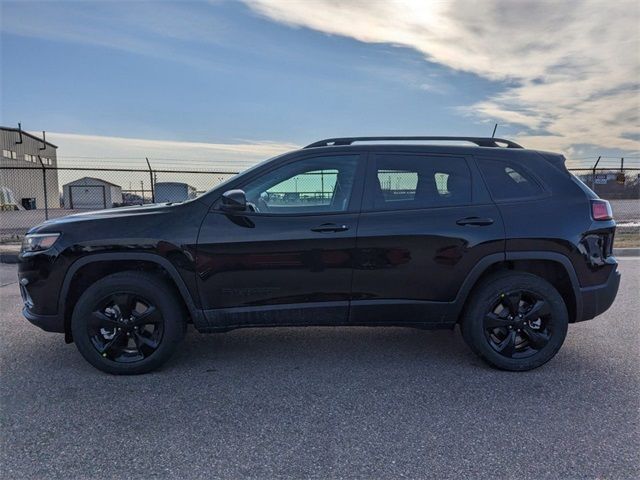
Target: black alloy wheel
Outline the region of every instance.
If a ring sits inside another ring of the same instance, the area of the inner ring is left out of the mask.
[[[109,275],[95,282],[84,291],[75,306],[71,320],[71,332],[76,346],[85,359],[95,367],[103,371],[114,374],[137,374],[152,371],[167,361],[185,336],[187,315],[182,300],[167,279],[150,273],[128,271]]]
[[[133,293],[122,292],[110,295],[101,301],[93,312],[87,326],[91,342],[98,352],[103,357],[116,362],[130,363],[142,360],[152,355],[158,348],[162,339],[164,327],[164,322],[159,310],[153,303]]]
[[[504,370],[519,371],[531,370],[544,364],[554,357],[564,342],[568,327],[569,317],[565,301],[556,288],[543,278],[526,272],[504,271],[485,278],[476,288],[468,302],[461,319],[461,329],[464,340],[472,350],[490,365]]]
[[[548,302],[533,292],[518,290],[499,295],[484,318],[484,324],[485,334],[490,346],[501,355],[510,358],[526,358],[534,355],[544,348],[550,341],[553,329],[553,322]]]

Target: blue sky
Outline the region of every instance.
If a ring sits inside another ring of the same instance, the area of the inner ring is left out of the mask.
[[[636,2],[623,2],[624,16],[616,9],[593,24],[597,2],[566,12],[549,2],[546,10],[527,2],[488,2],[481,8],[486,16],[459,13],[475,8],[472,3],[438,2],[438,6],[420,2],[377,2],[285,1],[258,0],[249,2],[2,2],[2,125],[15,126],[19,120],[27,130],[48,130],[51,140],[60,143],[60,156],[135,156],[147,151],[159,156],[204,162],[212,155],[231,166],[246,165],[271,154],[327,136],[383,134],[490,135],[494,122],[500,123],[498,134],[536,147],[562,151],[576,159],[598,155],[638,155],[638,34],[633,22],[639,19]],[[527,25],[514,24],[509,18],[528,17]],[[556,22],[562,22],[565,32],[556,34]]]

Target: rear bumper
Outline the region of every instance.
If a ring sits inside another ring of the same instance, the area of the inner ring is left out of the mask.
[[[581,288],[580,291],[582,298],[582,316],[576,321],[582,321],[591,319],[605,312],[613,303],[617,294],[619,287],[621,275],[617,270],[613,270],[605,283],[597,286]]]
[[[63,319],[58,315],[41,315],[32,313],[26,305],[22,312],[24,317],[31,323],[44,330],[44,331],[51,332],[63,333],[65,332]]]

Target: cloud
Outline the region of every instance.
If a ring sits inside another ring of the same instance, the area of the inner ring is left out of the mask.
[[[154,168],[191,170],[196,169],[237,172],[243,170],[255,163],[300,147],[294,144],[263,141],[265,142],[211,143],[158,140],[47,132],[47,140],[58,146],[58,164],[63,167],[78,166],[87,167],[146,168],[145,157],[148,157]]]
[[[519,140],[532,147],[569,151],[576,145],[593,145],[637,151],[640,145],[634,133],[639,129],[640,95],[640,3],[633,0],[572,2],[489,0],[478,2],[460,0],[426,2],[422,0],[352,1],[324,0],[304,1],[246,0],[247,5],[260,15],[285,24],[353,38],[363,42],[385,43],[412,48],[422,53],[426,60],[502,83],[504,87],[501,93],[461,109],[466,114],[526,128]]]

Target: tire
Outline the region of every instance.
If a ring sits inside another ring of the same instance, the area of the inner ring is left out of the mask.
[[[123,375],[146,373],[158,368],[168,360],[184,337],[186,330],[185,313],[180,300],[174,290],[161,279],[151,274],[140,272],[123,272],[110,275],[94,283],[81,296],[74,308],[71,321],[71,331],[78,350],[87,361],[95,367],[107,373]]]
[[[472,295],[464,311],[461,324],[463,338],[472,351],[493,367],[511,371],[527,371],[541,366],[554,357],[561,347],[567,334],[568,324],[568,314],[565,302],[557,290],[546,280],[529,273],[505,272],[488,277]]]

